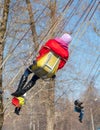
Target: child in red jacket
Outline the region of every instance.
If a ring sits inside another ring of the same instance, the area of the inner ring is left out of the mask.
[[[17,96],[15,97],[21,96],[34,86],[36,82],[40,77],[35,74],[34,74],[32,78],[26,85],[27,86],[24,86],[27,81],[29,74],[33,73],[32,68],[33,65],[36,64],[37,61],[43,57],[43,56],[52,51],[53,52],[57,55],[61,57],[60,60],[59,67],[58,65],[58,70],[64,67],[64,66],[67,61],[69,56],[68,47],[68,46],[72,39],[70,35],[66,33],[63,35],[61,36],[63,37],[51,39],[46,42],[45,45],[42,46],[39,52],[39,54],[36,58],[36,61],[33,61],[33,64],[28,67],[25,71],[21,78],[20,82],[17,89],[13,94],[12,92],[12,96]],[[54,76],[50,77],[52,78],[56,77]]]

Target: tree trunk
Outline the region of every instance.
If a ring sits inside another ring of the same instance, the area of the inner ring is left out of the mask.
[[[29,15],[30,21],[30,27],[32,32],[33,40],[35,48],[36,51],[38,46],[39,45],[37,41],[38,37],[37,35],[36,28],[35,24],[34,17],[31,4],[30,0],[26,0],[27,7]]]
[[[5,0],[4,3],[3,12],[2,19],[0,25],[0,67],[3,61],[3,56],[4,42],[4,37],[6,30],[8,17],[9,9],[10,0]],[[3,109],[3,99],[1,94],[0,96],[0,130],[2,129],[3,122],[4,118]],[[2,91],[2,67],[0,70],[0,88]]]
[[[56,7],[56,0],[52,2],[51,0],[49,4],[50,12],[50,21],[51,19],[50,23],[50,27],[51,27],[56,23],[56,12],[57,8]],[[54,37],[55,35],[56,30],[55,26],[52,28],[51,28],[50,33],[51,31],[50,36],[50,37]]]
[[[54,122],[55,113],[55,109],[54,100],[55,94],[54,90],[55,86],[55,82],[54,81],[50,81],[50,83],[48,85],[48,96],[46,108],[47,108],[46,113],[47,111],[47,126],[46,130],[54,130],[54,124],[55,120]]]
[[[48,85],[48,97],[47,101],[48,99],[47,103],[48,101],[47,106],[47,126],[46,130],[54,130],[55,120],[54,121],[55,117],[55,107],[54,103],[55,97],[55,80],[51,80]],[[50,26],[54,25],[56,18],[55,14],[56,16],[56,0],[52,2],[50,1],[49,5],[50,13],[50,20],[51,18]],[[55,35],[55,30],[57,29],[51,29],[50,38],[54,37]]]
[[[50,81],[50,82],[51,83],[47,84],[48,90],[48,96],[46,108],[48,109],[46,109],[47,115],[47,128],[45,129],[49,130],[53,130],[54,128],[54,109],[55,111],[54,106],[54,89],[55,83],[54,81]],[[34,17],[32,10],[32,6],[31,5],[30,0],[26,0],[28,12],[29,12],[30,21],[30,25],[32,33],[34,45],[35,47],[35,49],[36,51],[39,44],[38,45],[37,40],[38,36],[37,38],[36,28],[35,24]],[[50,21],[51,19],[50,23],[50,26],[54,24],[55,22],[56,7],[56,1],[52,2],[49,3],[50,15]],[[51,29],[50,38],[54,36],[55,32],[52,30]]]

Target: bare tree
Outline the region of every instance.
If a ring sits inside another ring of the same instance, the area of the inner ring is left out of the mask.
[[[73,1],[74,0],[63,1],[60,5],[58,0],[50,1],[51,0],[41,1],[36,0],[32,1],[28,0],[24,1],[17,0],[19,1],[14,2],[13,0],[12,5],[13,9],[11,11],[12,19],[9,19],[11,25],[7,33],[8,39],[13,39],[11,43],[14,43],[9,46],[9,50],[12,48],[14,48],[13,54],[9,60],[6,65],[6,77],[7,88],[8,86],[9,80],[13,83],[11,87],[10,86],[10,90],[17,86],[17,81],[18,83],[19,77],[15,79],[15,76],[19,70],[20,66],[23,70],[31,61],[33,56],[31,57],[32,54],[37,52],[38,47],[43,44],[48,39],[57,36],[70,29],[67,25],[71,26],[72,30],[74,30],[74,27],[77,32],[81,32],[77,29],[83,30],[79,24],[81,22],[83,26],[82,20],[83,16],[87,15],[87,11],[83,11],[83,10],[77,12],[78,8],[79,3],[83,3],[79,0],[77,4],[74,9],[72,5],[70,9],[67,14],[66,12],[70,6]],[[65,104],[60,105],[65,107],[64,112],[60,111],[57,113],[59,117],[58,119],[58,123],[55,124],[55,110],[55,105],[54,101],[55,97],[55,81],[43,82],[38,81],[35,87],[29,91],[27,97],[28,99],[27,104],[22,110],[22,115],[17,118],[13,113],[13,112],[12,108],[11,110],[7,109],[7,113],[5,117],[6,118],[6,122],[7,124],[7,120],[12,121],[12,118],[14,118],[12,125],[5,128],[6,129],[14,130],[19,129],[28,129],[30,128],[36,130],[34,129],[40,130],[38,129],[45,130],[53,130],[56,128],[59,128],[63,130],[68,129],[74,129],[74,125],[71,124],[75,124],[75,129],[77,129],[84,130],[79,126],[78,121],[73,111],[73,105],[67,101],[65,106],[69,105],[70,109],[64,106]],[[66,89],[68,90],[71,84],[73,92],[73,86],[75,86],[75,90],[79,83],[79,79],[81,78],[83,70],[83,67],[81,72],[79,72],[79,67],[77,70],[75,67],[76,61],[75,59],[75,63],[70,62],[68,69],[66,70],[69,75],[70,71],[72,74],[70,78],[70,82],[66,79],[62,80],[63,84],[67,85]],[[38,10],[35,9],[35,4],[38,4]],[[78,12],[78,16],[75,20],[73,15],[75,15],[75,19],[77,14]],[[73,22],[72,24],[67,24],[71,22],[69,21]],[[42,88],[39,92],[38,88]],[[57,86],[58,88],[60,80],[57,85]],[[14,77],[13,81],[10,79]],[[74,23],[71,19],[72,18],[73,20],[74,18]],[[79,62],[83,64],[81,60]],[[63,98],[59,96],[58,98]],[[65,2],[65,6],[63,2]],[[66,15],[65,17],[64,19],[64,15]],[[74,50],[74,46],[72,49]],[[76,54],[73,56],[77,56]],[[76,119],[72,118],[72,116]],[[55,127],[55,125],[59,126]],[[13,47],[18,46],[15,48]],[[62,75],[62,73],[59,74]],[[81,15],[82,17],[79,16]],[[74,26],[77,25],[76,27]],[[34,52],[32,51],[35,50]]]
[[[6,32],[7,26],[8,17],[9,11],[10,0],[4,0],[4,4],[2,18],[0,22],[0,67],[3,61],[3,54],[4,46],[5,40],[4,42],[5,37],[4,37]],[[3,102],[2,95],[0,95],[0,130],[1,130],[2,127],[4,114],[3,113]],[[2,69],[0,69],[0,89],[2,89]]]
[[[36,25],[34,18],[34,14],[32,10],[32,6],[30,0],[26,0],[28,12],[29,12],[30,25],[32,33],[33,41],[33,42],[35,46],[35,51],[37,49],[38,45],[37,40],[38,42],[37,38],[38,40],[38,36],[36,31],[36,27],[35,23]]]

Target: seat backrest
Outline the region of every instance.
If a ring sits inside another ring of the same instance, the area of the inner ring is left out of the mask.
[[[41,58],[37,61],[37,67],[33,70],[36,75],[44,79],[47,78],[49,78],[53,76],[56,72],[58,68],[60,61],[60,57],[52,52],[50,52],[48,53]]]

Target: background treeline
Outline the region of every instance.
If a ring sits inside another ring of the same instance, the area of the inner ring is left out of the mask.
[[[93,130],[97,127],[100,127],[100,86],[99,82],[100,78],[100,45],[98,44],[100,40],[99,17],[100,12],[99,1],[95,0],[91,1],[92,0],[66,0],[68,1],[62,0],[63,1],[57,0],[29,0],[21,1],[1,0],[0,3],[0,89],[2,89],[4,93],[0,97],[0,129],[6,130],[26,130],[78,130],[76,129],[83,130]],[[61,35],[66,32],[71,34],[73,39],[71,44],[69,48],[70,56],[67,64],[62,70],[58,72],[56,80],[44,81],[40,79],[34,87],[27,93],[26,100],[26,104],[23,108],[20,116],[16,116],[13,112],[14,108],[11,104],[11,98],[10,94],[16,89],[19,82],[21,76],[27,66],[31,64],[37,53],[40,47],[50,38],[62,36]],[[80,98],[84,102],[85,110],[85,115],[84,119],[83,124],[80,124],[78,120],[78,114],[74,112],[74,108],[73,103],[76,98]]]

